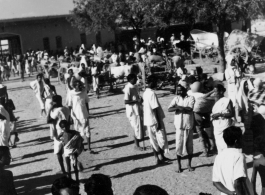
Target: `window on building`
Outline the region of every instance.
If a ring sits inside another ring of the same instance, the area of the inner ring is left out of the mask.
[[[6,39],[2,40],[0,40],[0,55],[5,55],[9,54],[9,41]]]
[[[46,51],[50,50],[50,44],[49,39],[50,38],[47,37],[43,38],[43,42],[44,50],[48,50]]]
[[[61,49],[62,47],[62,40],[61,36],[56,36],[56,45],[57,49]]]
[[[81,44],[82,44],[86,45],[87,43],[86,35],[87,34],[84,33],[80,34]]]

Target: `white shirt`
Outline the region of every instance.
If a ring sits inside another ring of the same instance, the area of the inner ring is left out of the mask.
[[[228,82],[228,84],[235,84],[236,82],[236,78],[239,77],[240,77],[240,71],[239,73],[238,69],[230,67],[226,69],[225,72],[225,77]]]
[[[70,93],[70,98],[69,105],[67,105],[72,107],[72,111],[75,117],[80,120],[85,119],[86,119],[90,116],[89,115],[86,105],[89,101],[86,91],[84,90],[81,92],[76,92],[73,90],[71,90]]]
[[[181,77],[184,73],[182,69],[182,68],[179,67],[177,70],[177,76]]]
[[[213,174],[212,181],[215,182],[221,182],[227,189],[231,191],[235,191],[234,185],[234,181],[238,179],[239,178],[243,177],[247,178],[247,187],[249,188],[251,195],[254,195],[253,190],[250,184],[250,182],[247,175],[247,171],[245,158],[243,154],[237,149],[233,148],[226,148],[219,154],[216,157],[213,168]],[[221,193],[221,195],[226,195],[223,193]]]
[[[159,118],[159,120],[162,120],[165,116],[157,97],[155,93],[152,89],[148,88],[147,88],[144,93],[143,95],[144,105],[144,125],[147,126],[152,126],[158,123],[153,110],[157,108],[158,108]]]
[[[185,113],[179,112],[181,111],[176,111],[175,113],[174,120],[174,124],[176,129],[184,129],[182,130],[188,129],[192,129],[193,127],[194,121],[194,117],[193,112]],[[177,105],[178,106],[189,107],[192,109],[193,109],[195,101],[193,96],[187,96],[184,98],[180,97],[182,96],[177,95],[171,102],[168,108],[170,108]]]
[[[8,142],[10,135],[10,126],[8,121],[6,120],[0,120],[0,146],[9,146]]]
[[[139,100],[140,97],[138,91],[138,87],[135,85],[130,84],[132,83],[128,83],[123,90],[124,94],[124,100],[134,101],[135,100]],[[125,105],[126,109],[126,113],[127,117],[131,117],[133,115],[139,115],[139,105],[136,103],[132,105],[126,104]]]
[[[50,112],[50,116],[51,118],[56,120],[56,125],[57,135],[59,135],[62,131],[59,125],[60,121],[63,120],[68,120],[69,116],[70,116],[70,112],[68,108],[64,107],[58,107],[60,108],[55,108]]]
[[[93,76],[97,74],[97,67],[92,67],[91,70],[92,77]]]

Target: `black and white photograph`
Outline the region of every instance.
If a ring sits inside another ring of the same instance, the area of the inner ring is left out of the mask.
[[[265,0],[0,0],[0,195],[265,195]]]

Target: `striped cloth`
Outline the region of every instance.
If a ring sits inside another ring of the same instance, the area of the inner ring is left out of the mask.
[[[249,91],[248,98],[251,103],[258,104],[258,105],[265,104],[265,89],[260,89],[262,90],[257,91],[254,89],[253,89]]]
[[[74,136],[64,147],[64,153],[65,157],[68,157],[69,156],[72,163],[73,165],[74,163],[75,166],[76,162],[74,157],[76,153],[77,155],[81,154],[84,149],[83,140],[83,139],[80,135],[79,133],[75,135]]]

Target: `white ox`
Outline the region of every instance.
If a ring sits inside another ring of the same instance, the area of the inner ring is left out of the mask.
[[[125,77],[132,73],[137,75],[140,71],[141,73],[141,69],[140,69],[138,64],[134,64],[132,65],[128,65],[113,67],[109,67],[109,71],[112,76],[116,79],[124,78]]]

